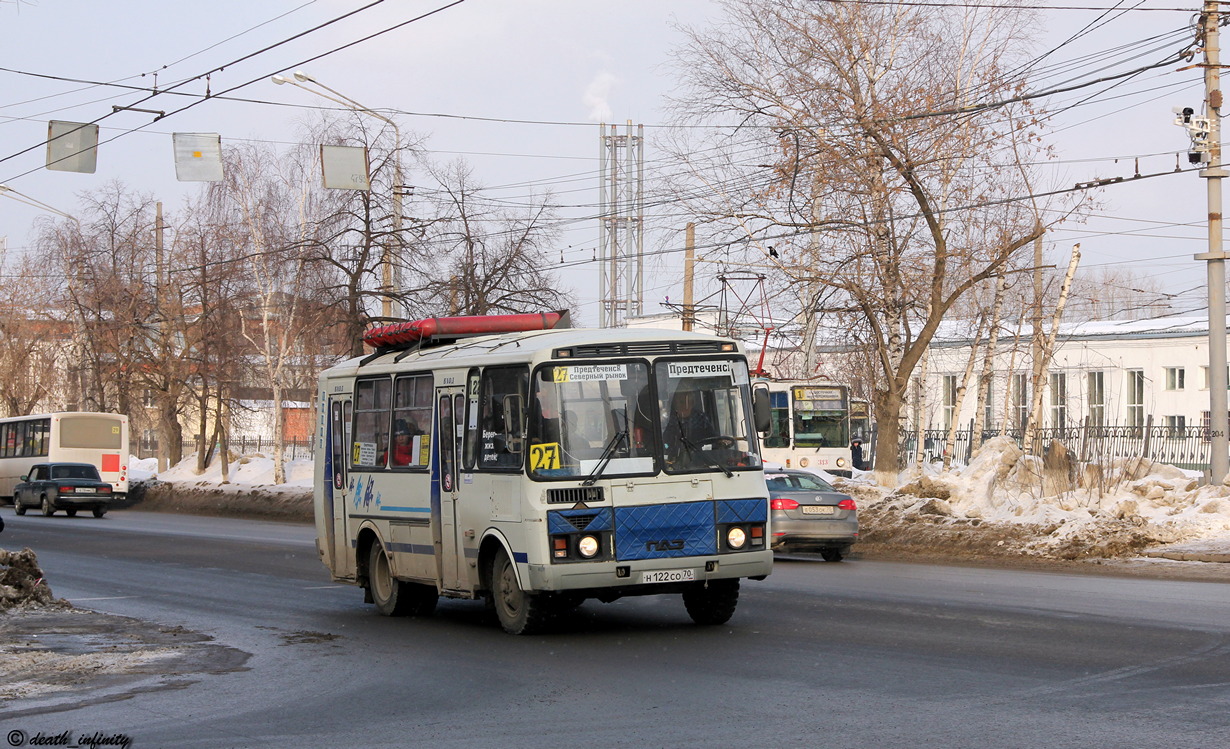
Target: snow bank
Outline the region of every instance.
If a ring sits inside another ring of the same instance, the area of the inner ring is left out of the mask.
[[[1221,539],[1230,546],[1230,488],[1224,485],[1199,487],[1191,472],[1137,458],[1116,460],[1108,465],[1078,465],[1058,445],[1044,458],[1024,455],[1012,440],[1001,436],[984,443],[967,467],[919,475],[890,497],[905,515],[920,514],[997,524],[1031,525],[1040,528],[1033,550],[1045,554],[1059,549],[1103,545],[1125,551],[1150,545]]]
[[[313,483],[313,462],[309,460],[284,461],[286,482],[280,485],[274,483],[274,460],[259,452],[240,456],[229,464],[228,484],[238,489],[260,487],[266,489],[311,490]],[[145,481],[156,480],[161,483],[180,484],[190,486],[227,486],[222,484],[221,462],[217,460],[203,472],[197,473],[195,455],[185,458],[178,464],[161,473],[157,472],[157,460],[131,457],[129,463],[129,481]]]

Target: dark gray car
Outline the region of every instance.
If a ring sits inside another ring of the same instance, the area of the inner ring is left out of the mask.
[[[112,496],[112,484],[101,480],[97,467],[87,463],[54,462],[35,464],[28,475],[22,477],[22,482],[15,485],[13,498],[16,515],[24,515],[28,507],[39,507],[44,516],[51,516],[58,510],[64,510],[71,518],[80,510],[91,510],[94,516],[100,518],[107,512]]]
[[[858,538],[857,507],[852,497],[838,491],[820,477],[810,472],[793,470],[765,471],[770,498],[772,533],[772,548],[777,551],[818,551],[826,561],[839,562]]]

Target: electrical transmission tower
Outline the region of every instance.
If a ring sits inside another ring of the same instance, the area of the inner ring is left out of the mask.
[[[599,270],[601,327],[620,327],[628,317],[643,314],[643,164],[644,144],[643,125],[636,126],[636,136],[630,119],[624,135],[619,135],[617,125],[600,124],[600,203]]]

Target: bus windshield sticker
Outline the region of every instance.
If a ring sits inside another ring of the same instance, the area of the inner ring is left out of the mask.
[[[668,362],[667,367],[667,373],[670,378],[704,377],[721,376],[733,377],[731,365],[727,360],[719,362],[698,362],[690,363]]]
[[[355,465],[375,465],[377,456],[376,443],[372,442],[355,442],[353,449],[353,459],[352,463]]]
[[[623,364],[612,365],[558,366],[554,367],[553,379],[555,383],[628,380],[627,365]]]
[[[558,470],[561,466],[560,456],[561,452],[560,443],[547,443],[543,444],[530,445],[530,461],[532,470]]]

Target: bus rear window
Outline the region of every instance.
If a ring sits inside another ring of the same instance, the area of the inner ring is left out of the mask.
[[[91,416],[60,417],[60,448],[123,449],[121,424],[118,420]]]

